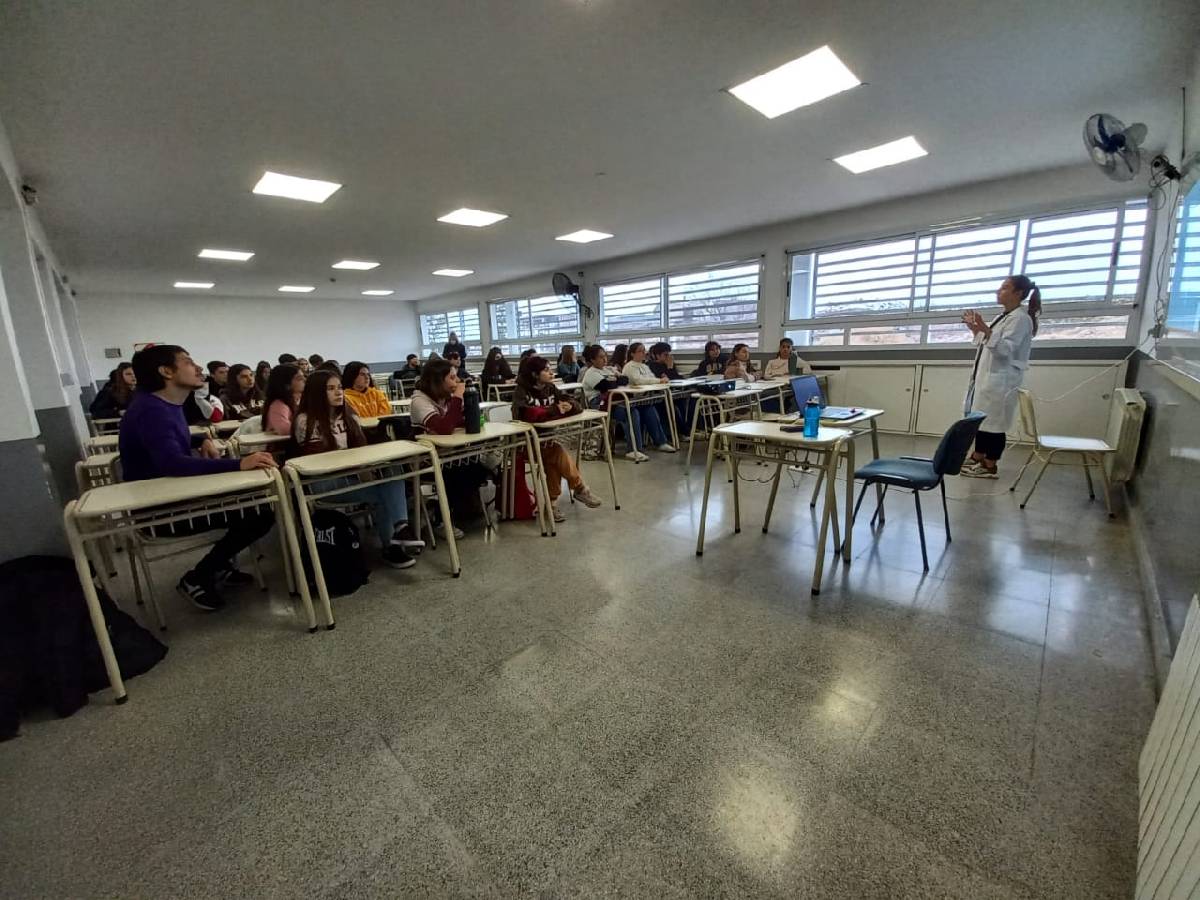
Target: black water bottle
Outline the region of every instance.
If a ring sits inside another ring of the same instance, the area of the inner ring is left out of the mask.
[[[469,434],[478,434],[481,430],[481,419],[480,396],[473,383],[467,386],[464,396],[464,417],[465,431]]]

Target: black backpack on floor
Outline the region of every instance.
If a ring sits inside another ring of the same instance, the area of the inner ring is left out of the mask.
[[[317,541],[318,553],[327,590],[331,596],[345,596],[353,593],[370,579],[358,528],[348,516],[334,509],[318,508],[312,514],[313,531]],[[303,550],[305,573],[310,584],[315,583],[305,541]]]

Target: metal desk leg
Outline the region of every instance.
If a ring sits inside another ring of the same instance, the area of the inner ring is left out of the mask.
[[[674,404],[669,388],[665,392],[665,410],[668,420],[670,433],[672,441],[672,445],[678,449],[679,443],[679,439],[676,420],[675,421]]]
[[[693,410],[692,425],[691,433],[689,437],[689,445],[687,459],[687,469],[690,473],[694,445],[701,415],[701,408],[705,405],[705,401],[708,399],[706,395],[696,394],[696,403]],[[709,438],[711,442],[711,432]]]
[[[622,394],[622,399],[625,405],[626,411],[626,422],[625,426],[627,434],[627,444],[632,450],[640,453],[643,435],[639,433],[640,429],[635,429],[632,414],[632,404],[628,394]],[[640,464],[639,460],[635,459],[635,465]]]
[[[619,511],[620,507],[615,477],[615,470],[612,455],[612,451],[607,419],[606,419],[599,430],[601,431],[606,461],[608,467],[613,496],[614,509]]]
[[[706,517],[712,478],[712,471],[715,453],[715,446],[719,438],[718,433],[710,433],[705,476],[705,481],[700,522],[696,552],[696,556],[701,556],[703,552],[703,546],[705,534]]]
[[[836,501],[835,483],[836,477],[836,468],[840,447],[834,446],[826,449],[826,489],[817,549],[811,593],[815,595],[819,594],[824,562],[824,558],[831,515]]]
[[[75,501],[70,501],[64,511],[64,525],[93,628],[111,686],[115,695],[115,702],[119,704],[127,701],[127,694],[109,637],[106,623],[93,582],[83,540],[74,520]]]
[[[461,567],[446,491],[442,474],[442,466],[436,450],[431,445],[428,449],[431,459],[431,467],[439,502],[440,513],[445,524],[445,536],[447,541],[451,563],[451,569],[453,577],[459,577],[461,573]]]
[[[305,539],[314,573],[314,578],[326,623],[326,630],[332,630],[335,626],[330,600],[319,556],[308,500],[304,493],[299,473],[289,467],[285,468],[291,480],[296,498]],[[310,623],[310,633],[317,631],[314,619]],[[297,580],[298,586],[304,579],[302,567]],[[306,584],[302,589],[302,597],[307,588]]]
[[[776,470],[772,483],[771,491],[765,515],[762,529],[763,533],[767,533],[780,482],[783,465],[783,461],[782,457],[777,457]]]
[[[727,459],[729,459],[732,475],[734,506],[734,534],[740,533],[740,497],[738,473],[739,461],[740,457],[731,449],[727,454]]]
[[[281,533],[284,547],[284,564],[289,573],[290,579],[289,584],[300,596],[306,617],[309,634],[317,630],[315,613],[307,581],[304,573],[301,553],[296,533],[295,521],[292,516],[289,492],[282,473],[278,470],[274,470],[274,475],[278,497],[278,527]],[[328,623],[331,628],[334,624],[330,617]]]
[[[298,592],[296,582],[296,576],[285,527],[282,522],[282,511],[280,517],[281,521],[276,525],[280,541],[280,548],[289,596],[297,596]],[[289,494],[281,476],[281,483],[282,489],[280,505],[282,506],[287,503]],[[303,578],[302,572],[299,577]]]
[[[840,549],[843,565],[850,565],[852,557],[852,539],[854,495],[855,449],[855,441],[853,437],[845,441],[846,471],[846,488],[845,511],[844,542]]]
[[[880,459],[877,423],[877,417],[870,418],[870,432],[873,456],[874,461]],[[885,520],[885,515],[883,511],[883,496],[884,488],[878,481],[876,485],[877,500],[879,511],[879,524],[882,526]],[[853,470],[847,473],[848,479],[853,480]]]
[[[525,437],[527,455],[534,480],[535,494],[541,514],[539,518],[542,536],[556,536],[556,527],[553,519],[548,482],[541,453],[541,443],[535,434],[527,433]]]

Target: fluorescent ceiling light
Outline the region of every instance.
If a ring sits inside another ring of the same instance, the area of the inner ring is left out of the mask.
[[[393,294],[394,290],[377,289],[373,290],[368,290],[362,291],[362,295],[367,296],[389,296]]]
[[[206,248],[201,250],[197,257],[201,258],[240,261],[247,261],[255,255],[253,252],[234,250],[214,249]]]
[[[912,135],[904,138],[863,150],[837,157],[833,161],[856,174],[926,156],[927,152]]]
[[[476,227],[484,227],[508,218],[507,214],[467,208],[461,208],[438,218],[439,222]]]
[[[180,289],[210,289],[214,286],[214,282],[208,282],[178,281],[174,283],[174,287]]]
[[[444,268],[433,271],[432,274],[437,276],[454,277],[462,277],[473,274],[475,270],[450,268]]]
[[[768,118],[772,119],[803,106],[809,105],[856,86],[862,83],[845,65],[827,45],[768,72],[729,89],[730,93]]]
[[[340,183],[304,178],[266,171],[253,189],[254,193],[274,196],[278,196],[318,203],[322,203],[342,186]]]
[[[612,238],[613,234],[587,229],[582,229],[575,232],[558,236],[554,240],[563,241],[567,241],[579,243],[587,243]]]
[[[333,269],[366,270],[370,270],[380,266],[378,262],[371,261],[355,260],[346,259],[332,265]]]
[[[296,285],[283,285],[278,288],[278,292],[302,293],[306,293],[314,291],[314,286]]]

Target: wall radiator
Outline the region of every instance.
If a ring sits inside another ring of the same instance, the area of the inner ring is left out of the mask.
[[[1129,481],[1133,475],[1147,403],[1138,390],[1126,388],[1120,388],[1114,391],[1110,407],[1106,438],[1109,445],[1115,448],[1115,453],[1107,454],[1105,462],[1110,482],[1117,483]]]
[[[1200,611],[1200,601],[1194,597],[1158,708],[1139,761],[1139,833],[1136,900],[1178,900],[1200,897]]]

